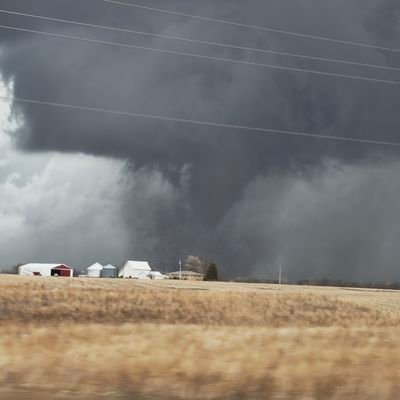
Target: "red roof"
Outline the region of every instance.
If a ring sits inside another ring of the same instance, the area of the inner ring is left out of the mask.
[[[58,266],[51,269],[60,270],[71,270],[72,268],[67,266],[63,264],[62,264]]]

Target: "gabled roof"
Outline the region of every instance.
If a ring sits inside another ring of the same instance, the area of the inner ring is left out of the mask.
[[[72,268],[66,265],[67,264],[59,263],[29,263],[27,264],[21,265],[20,268],[38,269],[53,269],[59,267],[66,267],[69,269],[71,269]]]
[[[102,270],[103,268],[103,266],[99,263],[97,262],[95,263],[86,269],[91,270]]]
[[[51,269],[60,270],[71,270],[71,267],[68,266],[64,264],[60,264],[62,265],[59,265]]]
[[[192,271],[176,271],[174,272],[170,272],[169,275],[180,275],[180,274],[188,276],[203,276],[205,275]]]
[[[153,271],[152,270],[151,275],[156,276],[167,276],[158,271]]]
[[[117,268],[111,264],[109,264],[105,266],[104,265],[103,269],[109,269],[116,270]]]
[[[151,267],[149,265],[147,261],[138,261],[128,260],[125,264],[123,268],[127,268],[126,267],[137,270],[142,270],[151,271]]]

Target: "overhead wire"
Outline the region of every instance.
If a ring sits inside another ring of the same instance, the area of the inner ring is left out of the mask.
[[[197,125],[229,129],[241,130],[264,133],[306,137],[317,139],[332,140],[365,144],[400,147],[400,142],[384,141],[379,140],[340,136],[315,134],[307,132],[294,131],[270,128],[266,128],[198,120],[150,114],[139,113],[102,108],[62,103],[8,96],[0,96],[1,99],[20,103],[42,105],[61,108],[104,113],[123,116]],[[31,33],[46,35],[54,37],[85,41],[86,42],[131,48],[152,51],[160,53],[199,58],[224,62],[230,62],[248,65],[279,69],[345,78],[355,79],[399,85],[400,82],[382,79],[365,77],[354,75],[339,74],[298,68],[259,63],[220,57],[215,57],[183,52],[112,42],[69,35],[34,30],[4,25],[0,25],[0,28]],[[197,43],[228,47],[246,50],[265,52],[273,52],[269,50],[250,48],[220,43],[200,41],[193,39],[149,33],[80,22],[76,21],[65,20],[31,14],[13,12],[6,10],[0,10],[0,12],[42,19],[116,31],[141,34],[157,37],[163,37],[170,39],[188,41]],[[395,67],[389,67],[369,64],[364,66],[392,69],[400,69]],[[311,58],[312,57],[289,53],[278,52],[278,54]],[[353,63],[345,60],[327,59],[326,61]],[[109,3],[124,4],[111,0],[103,0]],[[227,22],[217,20],[211,19],[217,22]],[[150,8],[143,6],[137,6],[141,8]],[[319,57],[315,59],[325,60]]]
[[[281,135],[297,137],[304,137],[325,140],[348,142],[372,145],[378,145],[394,147],[400,147],[400,142],[384,141],[379,140],[340,136],[313,134],[314,133],[287,130],[240,125],[199,120],[175,117],[151,114],[123,111],[105,108],[62,103],[32,99],[10,96],[4,96],[0,95],[0,99],[15,102],[37,105],[41,105],[66,109],[78,110],[122,116],[140,118],[152,120],[180,123],[192,125],[245,131]]]
[[[312,74],[322,76],[327,76],[379,83],[396,85],[400,85],[400,81],[390,80],[363,76],[350,74],[344,74],[321,71],[296,67],[283,66],[271,64],[232,59],[232,58],[202,55],[201,54],[163,49],[149,47],[122,43],[113,42],[96,39],[85,38],[71,35],[41,31],[36,30],[5,25],[0,25],[0,29],[5,29],[42,35],[53,37],[76,40],[91,43],[135,49],[154,52],[161,54],[167,54],[180,56],[189,58],[193,58],[213,61],[258,67],[302,73]]]
[[[365,43],[353,41],[337,39],[335,38],[310,34],[301,33],[292,31],[261,26],[242,23],[226,20],[201,16],[193,14],[185,13],[141,5],[134,3],[128,3],[115,0],[103,0],[103,2],[111,4],[130,7],[163,13],[206,21],[246,28],[282,34],[305,38],[331,42],[335,43],[361,47],[392,52],[400,53],[400,49],[387,47]]]
[[[275,50],[265,49],[235,45],[233,44],[187,38],[181,36],[167,35],[115,27],[65,19],[50,17],[46,16],[0,9],[1,14],[20,16],[36,19],[86,27],[106,30],[115,32],[126,33],[143,36],[179,41],[184,42],[218,47],[236,50],[249,51],[264,54],[269,54],[318,61],[365,67],[388,70],[400,71],[400,67],[389,66],[339,59],[327,57],[321,57]]]

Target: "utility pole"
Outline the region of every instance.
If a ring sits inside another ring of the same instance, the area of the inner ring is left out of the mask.
[[[281,285],[282,281],[282,267],[280,263],[279,268],[279,285]]]

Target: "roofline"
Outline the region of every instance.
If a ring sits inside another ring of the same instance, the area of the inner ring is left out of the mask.
[[[32,265],[39,266],[56,268],[57,267],[62,266],[69,267],[67,268],[73,269],[72,267],[67,264],[63,263],[27,263],[19,266],[19,268],[28,266]]]
[[[149,264],[149,261],[143,260],[128,260],[124,263],[133,262],[141,263],[145,263]]]
[[[175,271],[167,273],[168,274],[191,274],[195,275],[204,276],[204,274],[198,273],[194,271],[188,271],[184,270],[186,271]]]

